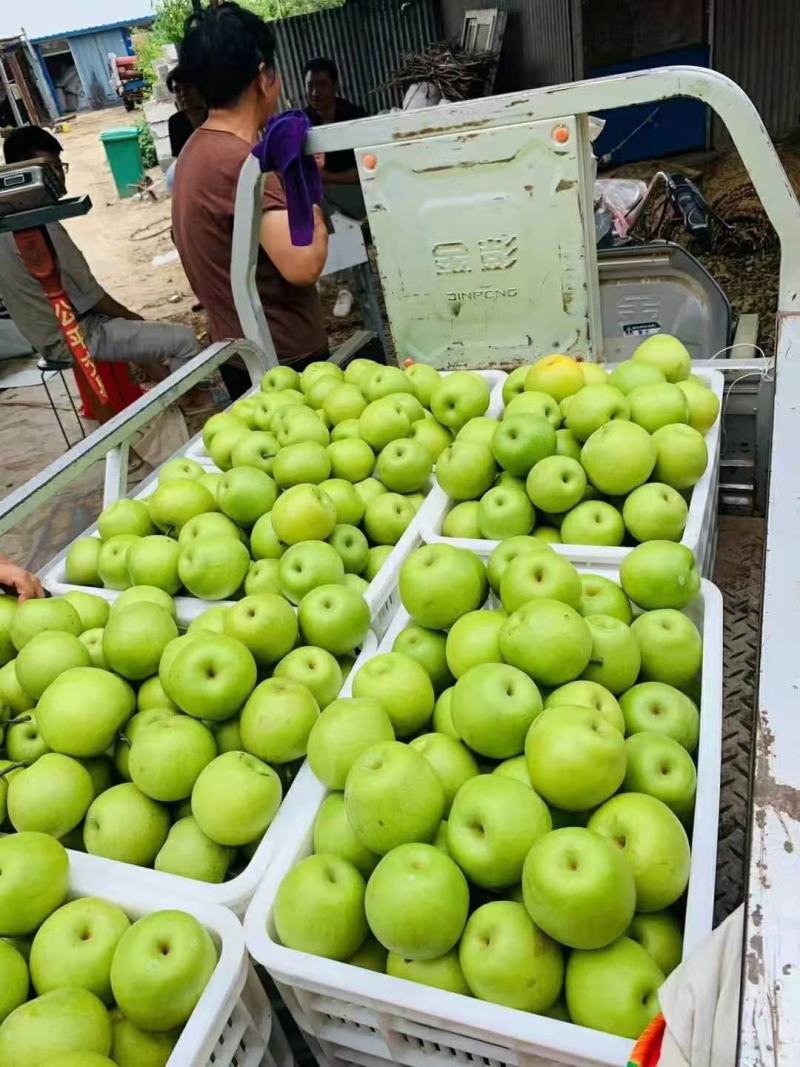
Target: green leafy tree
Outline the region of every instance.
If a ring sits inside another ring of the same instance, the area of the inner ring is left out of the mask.
[[[138,142],[144,168],[147,169],[157,166],[158,160],[152,132],[149,125],[143,116],[139,116],[136,122]]]
[[[154,16],[153,23],[148,30],[137,33],[134,37],[134,45],[140,66],[149,85],[155,80],[154,63],[160,57],[162,45],[178,44],[182,38],[186,19],[192,10],[191,0],[153,0]],[[295,15],[308,14],[324,9],[341,6],[345,0],[237,0],[242,6],[256,13],[266,20],[272,21]]]

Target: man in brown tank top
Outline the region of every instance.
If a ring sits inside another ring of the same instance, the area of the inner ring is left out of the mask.
[[[172,210],[174,239],[191,286],[208,313],[211,341],[243,336],[231,291],[230,266],[235,192],[240,170],[269,118],[277,111],[281,80],[274,66],[274,39],[270,28],[257,16],[228,1],[189,17],[180,51],[180,70],[197,88],[209,107],[208,119],[190,136],[175,167]],[[285,192],[278,174],[266,174],[256,282],[279,360],[300,369],[314,359],[327,358],[328,342],[315,283],[323,271],[327,253],[327,229],[320,209],[316,207],[312,245],[300,247],[291,244]]]

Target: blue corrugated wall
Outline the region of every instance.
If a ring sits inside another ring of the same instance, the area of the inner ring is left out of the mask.
[[[111,86],[107,70],[107,53],[112,52],[121,57],[128,53],[122,29],[116,28],[68,38],[69,43],[90,107],[95,108],[119,102],[119,98]]]

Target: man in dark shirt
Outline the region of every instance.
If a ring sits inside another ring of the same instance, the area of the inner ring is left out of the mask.
[[[169,74],[166,81],[167,89],[175,95],[176,111],[168,120],[168,130],[171,154],[175,160],[196,128],[204,123],[208,114],[207,108],[196,86],[188,82],[180,67],[176,66]]]
[[[93,275],[85,259],[61,223],[52,221],[45,227],[59,265],[62,283],[77,316],[90,354],[96,362],[132,362],[147,367],[151,378],[161,379],[165,368],[174,371],[200,351],[195,334],[188,327],[174,323],[145,322],[141,316],[121,304],[106,292]],[[55,314],[39,281],[31,275],[22,260],[12,233],[0,233],[0,297],[19,331],[34,350],[50,362],[70,366],[73,360]],[[36,126],[24,126],[11,131],[3,143],[5,163],[16,164],[34,158],[44,160],[64,176],[68,165],[61,159],[62,146],[48,131]]]
[[[340,96],[339,76],[336,64],[329,58],[319,57],[308,61],[305,70],[305,86],[308,105],[304,111],[313,125],[344,122],[365,117],[367,112],[358,105]],[[350,149],[326,153],[321,173],[327,206],[359,221],[364,221],[366,213],[354,152]],[[334,317],[343,318],[350,313],[354,300],[349,286],[341,285],[333,311]]]
[[[305,73],[305,82],[308,105],[305,111],[313,125],[336,123],[363,118],[368,113],[360,106],[345,99],[339,95],[338,71],[334,62],[328,58],[320,57],[307,62]],[[324,166],[321,170],[326,195],[332,204],[353,217],[361,219],[365,214],[354,152],[349,150],[326,153]]]

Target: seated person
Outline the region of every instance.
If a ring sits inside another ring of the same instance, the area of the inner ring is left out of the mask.
[[[275,43],[271,29],[261,18],[230,1],[190,16],[180,51],[180,68],[208,103],[209,116],[185,145],[176,164],[172,210],[174,240],[191,285],[208,314],[211,341],[243,336],[231,289],[230,267],[235,193],[240,171],[269,119],[278,109],[281,82],[275,67]],[[310,361],[328,358],[328,342],[315,283],[323,271],[327,255],[328,232],[320,207],[314,207],[315,224],[311,245],[295,246],[291,242],[285,190],[277,173],[266,174],[256,284],[279,360],[300,370]],[[225,384],[233,388],[229,373]]]
[[[335,123],[364,118],[367,114],[364,109],[339,95],[339,77],[336,65],[330,58],[320,57],[308,62],[305,69],[305,82],[308,105],[304,111],[314,126]],[[321,172],[327,200],[332,207],[338,208],[351,217],[361,220],[366,214],[356,164],[355,153],[351,150],[341,150],[327,153]]]
[[[169,74],[166,80],[167,89],[174,93],[177,110],[168,119],[168,131],[171,155],[176,159],[196,128],[206,120],[208,113],[205,103],[195,86],[186,80],[180,67],[176,66]]]
[[[336,64],[329,58],[319,57],[308,61],[305,70],[305,84],[308,106],[304,111],[314,126],[363,118],[367,114],[360,106],[340,96],[339,78]],[[327,153],[321,170],[327,206],[359,221],[365,220],[366,212],[354,152],[349,149]],[[337,318],[346,318],[352,310],[354,299],[350,285],[342,284],[339,288],[332,314]]]
[[[94,277],[84,257],[60,223],[49,223],[46,228],[57,259],[64,289],[78,318],[87,348],[95,362],[128,362],[141,365],[153,378],[163,378],[165,371],[173,371],[201,350],[192,330],[179,324],[144,321],[141,316],[125,307],[108,294]],[[50,304],[39,281],[30,275],[21,258],[12,233],[0,233],[0,297],[16,326],[33,348],[50,363],[71,367],[72,357]],[[3,142],[5,162],[12,164],[42,157],[65,174],[67,168],[61,159],[62,145],[48,132],[36,125],[14,129]]]

